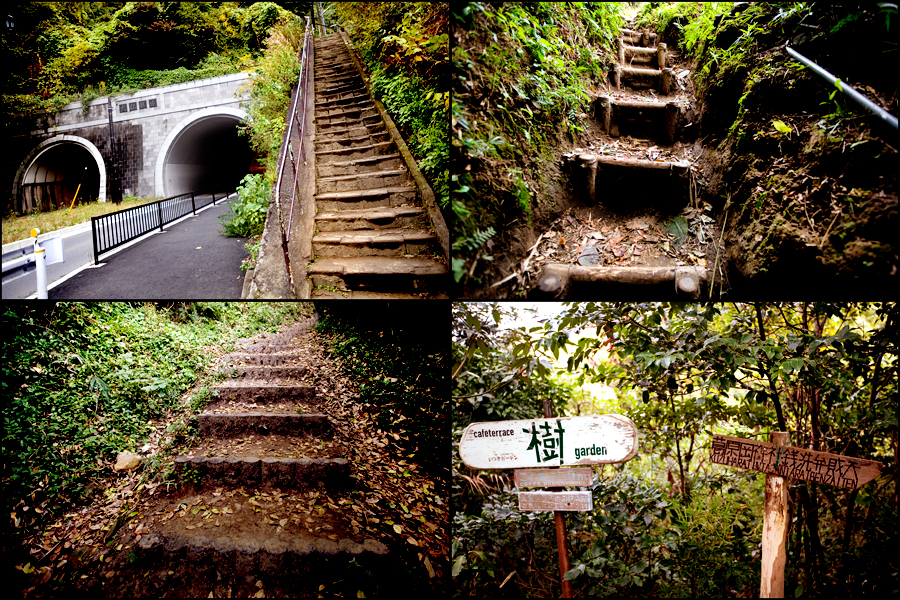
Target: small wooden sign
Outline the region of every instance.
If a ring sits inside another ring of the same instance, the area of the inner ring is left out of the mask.
[[[533,469],[515,470],[515,480],[517,488],[550,487],[583,486],[591,486],[592,472],[590,468],[561,468],[559,469]]]
[[[499,469],[619,463],[628,461],[638,453],[638,432],[634,423],[628,418],[618,415],[595,415],[593,416],[548,418],[480,423],[472,423],[463,432],[459,449],[462,461],[469,467],[475,469]]]
[[[758,471],[774,475],[854,489],[862,486],[880,475],[884,465],[876,461],[849,457],[788,446],[779,449],[776,444],[721,435],[714,435],[710,460],[715,463]]]
[[[592,493],[589,491],[557,492],[540,491],[542,492],[518,492],[520,510],[543,511],[574,511],[587,512],[593,510]]]

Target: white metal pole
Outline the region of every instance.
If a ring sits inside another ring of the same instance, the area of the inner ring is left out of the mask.
[[[38,299],[48,299],[47,283],[46,278],[46,253],[45,249],[41,248],[36,237],[40,234],[40,229],[33,228],[30,233],[34,239],[34,250],[36,267],[37,285],[37,295]]]

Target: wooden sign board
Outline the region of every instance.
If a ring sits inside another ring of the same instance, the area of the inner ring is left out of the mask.
[[[520,488],[547,487],[586,486],[592,485],[592,472],[590,468],[563,468],[559,469],[536,469],[514,470],[516,486]]]
[[[592,494],[590,491],[556,492],[542,491],[538,492],[519,492],[519,509],[534,511],[573,511],[588,512],[593,510]]]
[[[721,435],[714,435],[710,460],[715,463],[758,471],[774,475],[854,489],[860,487],[880,475],[883,465],[876,461],[854,458],[789,446],[785,446],[780,452],[776,444]]]
[[[618,415],[596,415],[594,416],[547,418],[481,423],[472,423],[463,431],[459,452],[463,463],[474,469],[500,469],[619,463],[628,461],[638,453],[638,432],[634,423],[628,418]]]

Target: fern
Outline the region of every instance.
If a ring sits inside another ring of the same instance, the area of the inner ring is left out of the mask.
[[[483,230],[477,230],[471,237],[467,237],[457,241],[454,245],[457,250],[474,251],[486,244],[489,239],[493,237],[496,233],[493,227],[489,227]]]

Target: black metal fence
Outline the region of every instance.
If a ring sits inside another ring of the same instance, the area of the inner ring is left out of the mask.
[[[197,209],[216,202],[227,197],[228,193],[201,191],[193,191],[142,205],[91,218],[94,262],[97,265],[99,255],[109,251],[156,229],[162,230],[165,225],[192,212],[196,214]]]

